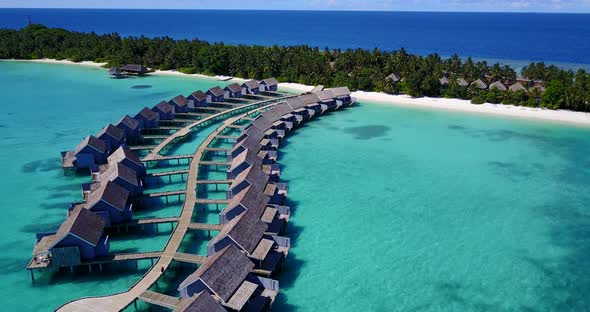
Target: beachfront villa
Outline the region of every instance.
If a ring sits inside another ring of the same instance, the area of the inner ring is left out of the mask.
[[[196,90],[198,91],[193,92],[187,99],[193,103],[189,102],[189,108],[204,107],[208,106],[207,105],[207,95],[203,92],[200,90]]]
[[[159,115],[159,120],[171,120],[175,118],[175,113],[174,106],[170,105],[169,103],[165,101],[161,101],[156,105],[151,110]]]
[[[92,212],[81,207],[76,207],[70,213],[66,220],[62,223],[57,231],[53,233],[38,233],[36,242],[33,253],[33,262],[40,266],[49,266],[55,268],[76,266],[80,264],[84,261],[89,261],[108,254],[109,246],[108,236],[104,236],[105,221],[99,216]]]
[[[240,98],[242,95],[242,90],[241,86],[237,83],[232,83],[224,88],[224,97],[227,98]]]
[[[469,83],[463,78],[457,78],[456,80],[456,84],[461,87],[468,87],[469,85]]]
[[[259,82],[260,86],[260,91],[265,91],[276,92],[278,89],[278,80],[274,78],[268,78]]]
[[[487,84],[482,80],[480,79],[478,79],[474,81],[470,84],[470,87],[476,88],[482,90],[484,90],[488,88]]]
[[[514,92],[521,91],[525,91],[526,93],[527,89],[519,82],[512,84],[508,89],[509,91]]]
[[[489,85],[489,89],[491,90],[495,90],[493,89],[500,91],[507,91],[507,89],[505,85],[501,82],[499,81],[497,81]]]
[[[439,79],[439,82],[442,87],[447,87],[450,83],[447,77],[443,77]]]
[[[111,124],[102,129],[96,136],[96,137],[104,142],[107,146],[109,150],[113,151],[122,146],[125,146],[126,140],[125,132],[119,128]]]
[[[400,75],[396,73],[392,73],[386,77],[386,80],[390,82],[391,83],[395,84],[401,81],[402,79],[401,75]]]
[[[109,156],[107,160],[109,165],[118,164],[122,164],[126,167],[134,171],[136,177],[141,180],[146,174],[146,167],[136,154],[124,147],[121,147],[118,149]]]
[[[258,81],[254,80],[250,80],[245,82],[242,84],[242,94],[250,94],[250,95],[254,94],[254,95],[259,93],[260,91],[260,84]]]
[[[116,123],[115,126],[123,131],[127,140],[133,141],[138,139],[140,137],[141,133],[141,129],[140,124],[139,122],[128,115],[126,115]]]
[[[62,152],[62,166],[65,168],[75,168],[80,169],[90,168],[96,165],[106,163],[107,157],[109,153],[109,146],[103,141],[91,135],[83,140],[75,149],[74,151]]]
[[[179,95],[167,102],[174,107],[174,112],[177,113],[187,113],[189,110],[190,105],[189,100],[182,95]],[[194,107],[194,103],[192,106]]]
[[[229,311],[267,311],[279,290],[278,281],[254,275],[250,272],[255,266],[239,249],[232,245],[228,245],[211,257],[200,267],[179,285],[178,290],[182,298],[190,298],[196,295],[201,295],[205,292],[212,296]]]
[[[101,183],[96,189],[91,189],[86,202],[73,205],[73,208],[82,207],[95,213],[105,219],[105,226],[110,227],[111,225],[120,223],[131,220],[132,216],[132,211],[133,205],[129,203],[129,193],[126,189],[111,181],[106,181],[106,183]]]
[[[133,118],[139,122],[141,128],[148,129],[155,128],[159,127],[160,115],[151,110],[147,107],[145,107]]]
[[[207,91],[206,93],[207,97],[207,102],[209,103],[220,102],[224,102],[225,91],[218,86],[215,86]]]

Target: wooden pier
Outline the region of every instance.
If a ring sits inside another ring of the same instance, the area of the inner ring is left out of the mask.
[[[138,299],[150,304],[166,308],[172,310],[176,309],[180,304],[182,300],[180,298],[167,295],[147,290],[137,297]]]
[[[197,202],[197,178],[199,174],[200,161],[205,154],[205,150],[224,129],[229,125],[240,119],[236,117],[226,120],[223,125],[218,128],[207,137],[199,146],[191,159],[189,172],[186,185],[185,198],[181,213],[178,219],[178,223],[164,249],[159,255],[158,260],[140,280],[127,291],[112,295],[99,297],[87,298],[72,301],[60,307],[57,311],[86,311],[90,312],[109,311],[117,311],[122,310],[131,305],[142,295],[147,299],[168,304],[170,298],[166,298],[152,294],[146,294],[146,292],[160,277],[173,260],[181,261],[179,259],[196,263],[198,260],[201,264],[207,259],[203,256],[179,254],[178,250],[185,236],[191,225],[196,226],[191,221]],[[158,160],[157,157],[152,156],[151,160]],[[267,103],[270,108],[274,103]],[[229,200],[223,200],[227,204]]]
[[[206,262],[207,257],[193,254],[177,252],[174,255],[173,260],[180,262],[191,264],[201,265]]]

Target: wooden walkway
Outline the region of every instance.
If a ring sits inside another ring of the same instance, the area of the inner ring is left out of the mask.
[[[231,166],[231,162],[213,161],[199,161],[200,166],[201,165],[208,166]]]
[[[111,227],[121,227],[134,226],[149,225],[156,224],[171,223],[178,222],[180,218],[176,217],[165,217],[163,218],[154,218],[140,219],[131,221],[124,223],[114,225]]]
[[[193,254],[177,252],[174,255],[173,259],[176,261],[185,263],[201,265],[206,261],[207,257]]]
[[[178,170],[174,171],[168,171],[153,173],[147,175],[147,178],[155,178],[169,176],[177,175],[181,175],[188,174],[189,172],[189,170]]]
[[[206,205],[215,204],[228,204],[229,202],[229,200],[225,199],[216,199],[198,198],[200,199],[196,199],[195,203],[198,204]]]
[[[72,301],[60,307],[57,311],[74,312],[91,312],[114,311],[122,310],[130,305],[143,294],[159,279],[163,272],[162,268],[167,268],[173,260],[178,259],[179,254],[177,252],[192,222],[191,221],[197,202],[197,178],[199,175],[199,162],[205,153],[205,148],[211,144],[217,135],[218,135],[230,124],[235,122],[240,119],[236,117],[225,121],[223,125],[218,128],[207,137],[198,147],[192,159],[187,180],[184,204],[176,227],[173,232],[164,249],[160,254],[159,259],[141,279],[127,291],[113,295],[107,296],[87,298]],[[197,255],[192,255],[183,260],[187,260],[195,261]],[[267,106],[271,106],[275,103],[269,103]]]
[[[200,185],[212,185],[216,184],[221,185],[231,185],[233,182],[233,180],[197,180],[197,184]]]
[[[177,196],[184,195],[188,192],[185,190],[179,190],[175,191],[171,191],[159,192],[145,194],[141,197],[144,198],[155,198],[164,197]]]
[[[238,106],[234,108],[221,111],[208,117],[198,120],[177,131],[165,140],[161,142],[158,146],[150,150],[150,153],[144,159],[145,161],[156,160],[160,157],[160,152],[167,146],[178,138],[183,137],[189,134],[193,128],[219,117],[246,109],[250,108],[250,107],[270,105],[276,103],[284,101],[291,97],[294,97],[295,95],[291,96],[269,100],[258,101]],[[247,113],[242,115],[242,120],[251,113]]]
[[[150,304],[162,307],[173,310],[181,303],[181,298],[175,297],[147,290],[140,295],[139,295],[138,299]]]
[[[210,152],[229,152],[233,149],[229,148],[221,148],[209,147],[205,149],[205,151]]]
[[[188,228],[191,230],[211,231],[219,231],[222,229],[223,225],[219,224],[196,223],[195,223],[190,223]]]

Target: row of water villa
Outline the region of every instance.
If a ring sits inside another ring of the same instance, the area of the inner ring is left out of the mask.
[[[260,81],[254,80],[179,96],[143,109],[134,116],[125,116],[115,124],[108,125],[95,136],[88,136],[72,151],[62,153],[62,164],[65,173],[91,173],[92,181],[82,186],[82,202],[71,204],[67,211],[67,218],[56,232],[38,233],[32,259],[27,267],[34,282],[34,271],[58,272],[65,268],[74,272],[76,267],[102,271],[104,265],[148,260],[152,264],[147,273],[126,292],[107,296],[75,300],[60,307],[59,311],[112,311],[137,307],[138,303],[176,311],[264,311],[270,309],[279,290],[279,282],[272,278],[281,268],[289,252],[288,224],[291,211],[286,202],[288,186],[280,181],[280,167],[277,162],[279,144],[292,130],[324,112],[336,110],[353,104],[348,88],[324,89],[320,86],[309,93],[297,96],[279,92],[277,79],[271,78]],[[129,231],[130,227],[158,226],[165,223],[171,224],[171,236],[163,251],[109,254],[109,234]],[[184,203],[179,216],[134,219],[134,212],[149,208],[150,200],[170,197]],[[164,294],[157,291],[158,280],[173,270],[174,262],[198,267],[171,290]],[[200,143],[194,155],[169,155],[171,147],[181,143],[206,126],[221,124]],[[190,231],[206,231],[210,238],[213,231],[216,235],[207,243],[206,254],[182,253],[180,247]],[[186,185],[185,190],[147,193],[149,181],[180,175]],[[210,205],[217,207],[219,222],[199,222],[193,218],[200,213],[195,207]],[[207,186],[223,187],[223,198],[207,198]],[[165,170],[171,163],[185,161],[188,169]],[[223,178],[201,178],[209,172],[215,172],[222,167]]]
[[[507,91],[513,92],[524,91],[524,92],[535,89],[539,90],[540,92],[544,92],[545,88],[542,81],[528,79],[526,78],[521,78],[513,80],[506,79],[500,80],[494,80],[492,77],[488,76],[484,79],[477,79],[469,82],[464,78],[460,77],[453,79],[447,76],[444,76],[439,79],[439,83],[442,88],[446,88],[453,84],[459,87],[466,88],[472,88],[482,90],[495,90],[504,92]],[[386,77],[387,81],[394,84],[404,81],[405,78],[395,72]]]

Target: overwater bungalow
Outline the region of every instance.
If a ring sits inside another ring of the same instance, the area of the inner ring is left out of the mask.
[[[86,202],[84,203],[79,203],[72,206],[75,210],[76,207],[82,207],[95,213],[104,219],[107,227],[116,224],[131,220],[132,214],[132,204],[129,203],[129,193],[127,190],[113,182],[107,181],[107,182],[99,185],[98,187],[91,191]]]
[[[513,84],[509,87],[509,91],[514,92],[520,91],[524,91],[526,92],[527,90],[521,83],[517,82],[518,83]]]
[[[258,81],[254,80],[251,80],[244,82],[241,87],[242,87],[242,94],[258,94],[260,91],[260,85]]]
[[[207,248],[208,256],[213,256],[228,246],[233,245],[238,248],[248,256],[255,264],[255,268],[267,271],[270,273],[274,272],[278,269],[288,253],[290,246],[290,238],[273,235],[266,235],[268,227],[260,218],[253,214],[244,213],[227,223],[216,237],[208,244]]]
[[[112,67],[114,68],[109,69],[108,74],[109,72],[110,77],[116,79],[121,79],[126,77],[122,70],[121,69],[117,67]]]
[[[137,155],[130,150],[124,147],[120,147],[108,157],[108,162],[110,165],[119,163],[124,165],[128,168],[134,171],[136,176],[141,180],[146,174],[146,168]]]
[[[267,91],[276,92],[278,89],[278,80],[274,78],[268,78],[259,82],[260,86],[260,91]]]
[[[280,144],[280,141],[277,139],[267,139],[265,138],[261,140],[259,144],[261,146],[261,150],[266,151],[276,151],[278,148]]]
[[[79,169],[84,168],[92,168],[93,166],[106,163],[109,152],[109,146],[103,141],[91,135],[83,140],[76,148],[74,151],[62,152],[62,164],[64,168],[69,168],[74,167]]]
[[[250,272],[256,266],[235,245],[228,245],[211,257],[200,267],[179,285],[178,290],[182,298],[189,298],[206,293],[212,296],[229,311],[268,311],[278,292],[279,288],[278,281],[254,275]],[[208,312],[211,310],[199,310]]]
[[[263,138],[260,138],[257,131],[260,131],[256,129],[257,134],[250,136],[246,137],[246,138],[238,143],[234,144],[228,156],[228,161],[232,161],[245,151],[249,151],[253,154],[257,154],[262,148],[261,141],[262,143]],[[252,131],[249,131],[250,134],[253,134]]]
[[[236,139],[234,145],[234,146],[238,144],[247,138],[252,137],[254,137],[260,140],[264,137],[264,132],[261,130],[255,127],[246,127],[240,134]]]
[[[196,295],[194,295],[181,301],[181,303],[172,311],[175,312],[228,312],[219,302],[219,301],[213,297],[217,295],[213,295],[206,291],[202,291]]]
[[[271,128],[264,132],[264,137],[270,139],[277,139],[279,140],[284,138],[285,136],[286,135],[284,130]]]
[[[340,87],[336,88],[326,89],[332,91],[335,97],[338,108],[342,106],[348,106],[352,104],[352,100],[351,93],[350,89],[347,87]]]
[[[167,102],[174,107],[174,112],[177,113],[186,113],[188,112],[190,107],[194,107],[194,104],[190,106],[190,100],[189,100],[185,97],[183,95],[179,95]]]
[[[159,119],[162,120],[171,120],[175,118],[175,115],[174,106],[170,105],[167,101],[162,101],[156,105],[152,108],[152,112],[153,111],[159,115]]]
[[[230,199],[229,203],[219,215],[219,220],[220,224],[226,224],[235,218],[247,211],[256,215],[260,218],[261,217],[265,207],[269,204],[269,198],[261,194],[261,190],[263,190],[264,185],[258,185],[254,184],[250,185],[243,189]],[[254,171],[261,171],[259,167]]]
[[[232,83],[224,88],[224,97],[227,98],[240,98],[242,95],[242,87],[237,83]]]
[[[487,84],[482,80],[480,79],[478,79],[474,81],[470,84],[470,87],[476,88],[482,90],[484,90],[488,88]]]
[[[145,107],[133,118],[139,122],[141,128],[149,129],[153,128],[157,128],[159,125],[160,117],[161,116],[150,109],[146,107]]]
[[[222,90],[219,86],[215,86],[207,91],[206,93],[207,97],[207,102],[209,103],[218,102],[216,103],[224,102],[225,93],[223,89]]]
[[[338,108],[338,104],[336,100],[336,96],[335,92],[330,89],[328,89],[312,94],[306,94],[298,97],[304,103],[295,103],[290,106],[299,107],[302,105],[312,108],[319,114],[323,113],[328,110],[332,110]],[[319,107],[316,105],[319,104]]]
[[[148,68],[142,65],[134,64],[127,64],[120,68],[121,71],[126,74],[129,74],[141,76],[146,74],[150,71],[149,70]]]
[[[461,87],[468,87],[469,85],[469,83],[463,78],[457,78],[456,80],[456,84]]]
[[[66,267],[70,267],[81,264],[84,261],[90,261],[98,257],[106,256],[108,254],[109,246],[108,236],[104,236],[105,221],[99,216],[92,212],[81,207],[77,207],[72,210],[67,218],[55,233],[38,233],[36,242],[33,253],[33,262],[39,267],[51,267],[55,268]]]
[[[126,139],[125,132],[119,128],[111,124],[102,129],[96,136],[96,137],[101,140],[107,144],[108,148],[113,151],[122,146],[126,146]]]
[[[271,109],[263,113],[261,116],[266,119],[272,124],[272,128],[282,130],[289,131],[287,128],[282,119],[285,114],[291,113],[293,109],[288,105],[288,102],[282,103],[275,106]],[[283,123],[276,123],[278,122],[283,122]]]
[[[228,179],[235,179],[238,175],[252,166],[261,164],[272,163],[268,162],[264,163],[262,159],[260,159],[257,155],[258,152],[252,151],[253,150],[244,149],[241,153],[232,159],[231,164],[227,171],[227,175]]]
[[[262,193],[268,182],[269,178],[262,170],[261,163],[257,163],[238,174],[226,191],[226,196],[228,199],[232,199],[238,194],[244,190],[252,186],[256,186],[255,190],[259,190],[258,195]]]
[[[191,103],[189,101],[189,108],[193,108],[202,107],[206,107],[208,103],[207,102],[207,95],[203,92],[200,90],[193,92],[187,99],[191,101],[192,101],[192,107],[191,107]]]
[[[143,186],[142,182],[138,177],[136,171],[119,162],[112,162],[105,165],[101,166],[99,171],[92,174],[93,182],[103,184],[107,182],[112,182],[123,188],[129,192],[129,196],[133,198],[139,196],[143,193]]]
[[[501,82],[499,81],[497,81],[489,85],[489,89],[492,90],[506,91],[507,89],[505,85]]]
[[[141,129],[139,121],[138,121],[134,119],[128,115],[126,115],[116,123],[115,126],[120,129],[125,133],[125,137],[129,140],[135,140],[139,138],[141,134]]]

